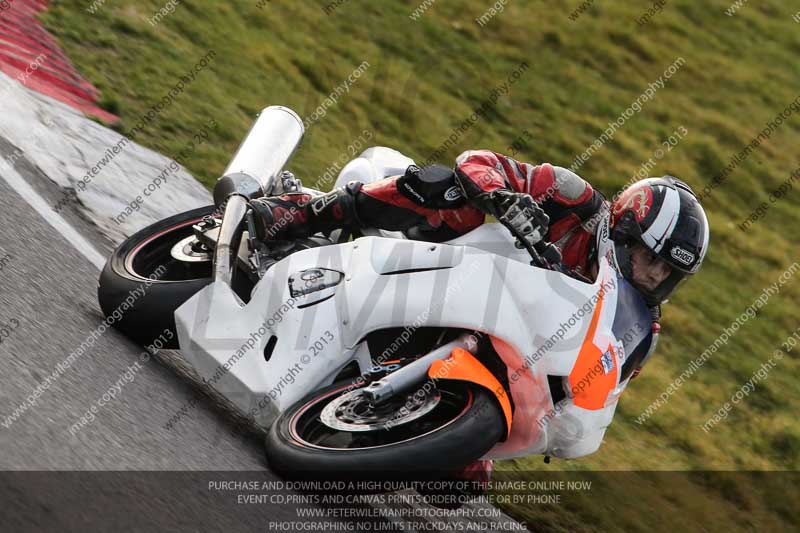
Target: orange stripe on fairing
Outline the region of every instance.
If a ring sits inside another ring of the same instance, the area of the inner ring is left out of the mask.
[[[576,406],[591,410],[598,410],[603,408],[610,392],[616,387],[618,370],[615,355],[612,355],[614,367],[608,374],[604,373],[601,358],[604,352],[597,348],[593,341],[601,313],[604,296],[604,286],[601,284],[594,313],[587,333],[575,364],[569,376],[569,382]]]
[[[511,434],[512,414],[511,405],[506,392],[502,385],[492,373],[471,354],[462,348],[454,348],[450,355],[447,359],[434,361],[427,374],[433,379],[447,379],[469,381],[482,386],[490,390],[498,400],[505,416],[507,430],[506,439]]]

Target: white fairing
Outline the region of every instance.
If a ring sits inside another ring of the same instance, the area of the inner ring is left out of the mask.
[[[242,412],[251,414],[259,424],[267,428],[281,412],[316,389],[330,384],[343,367],[355,359],[363,372],[379,354],[369,354],[361,341],[370,331],[391,327],[445,326],[478,330],[490,334],[495,347],[507,367],[515,409],[511,437],[495,446],[484,458],[508,458],[543,452],[559,457],[577,457],[594,452],[600,445],[606,428],[612,419],[618,397],[628,382],[618,383],[625,350],[614,350],[607,370],[616,374],[614,389],[602,405],[589,409],[576,406],[571,393],[576,384],[566,385],[566,396],[554,411],[547,375],[569,377],[584,346],[594,345],[600,354],[619,343],[613,333],[618,283],[616,273],[603,258],[596,284],[583,283],[562,274],[530,266],[526,254],[515,247],[509,234],[498,224],[486,224],[450,243],[440,244],[369,236],[348,243],[296,252],[273,266],[255,288],[249,303],[245,306],[225,283],[215,282],[199,292],[175,312],[181,350],[207,382],[233,401]],[[289,278],[299,279],[302,271],[321,268],[343,273],[340,283],[292,299]],[[346,166],[338,180],[347,182],[370,167],[368,157]],[[373,177],[402,172],[408,160],[395,159],[396,167],[383,166]],[[591,339],[587,338],[592,317],[599,317]],[[587,302],[597,302],[601,284],[604,288],[601,302],[587,308]],[[269,346],[271,357],[265,361],[265,347]]]
[[[371,237],[366,237],[350,243],[308,250],[291,255],[271,269],[257,287],[245,307],[224,283],[212,283],[177,310],[176,319],[182,351],[209,383],[231,399],[245,413],[253,412],[259,424],[268,427],[279,413],[315,389],[331,383],[338,372],[353,359],[358,342],[370,331],[393,326],[449,326],[487,331],[513,348],[502,356],[511,373],[518,368],[520,377],[511,385],[516,408],[512,435],[488,453],[486,458],[505,458],[545,452],[562,457],[574,457],[593,452],[600,444],[606,426],[610,423],[621,386],[603,409],[591,411],[572,405],[568,397],[558,414],[543,425],[538,424],[552,409],[546,374],[566,376],[572,370],[589,325],[590,314],[575,323],[562,340],[526,370],[522,354],[532,355],[582,304],[596,294],[600,285],[584,284],[557,273],[536,268],[476,248]],[[344,280],[337,286],[294,299],[290,297],[287,279],[292,274],[318,266],[344,272]],[[264,349],[271,335],[278,337],[270,360],[265,362]],[[613,310],[613,290],[608,291],[602,308]],[[387,273],[408,269],[439,268],[434,270],[402,274]],[[609,276],[610,268],[604,263],[600,279]],[[613,319],[613,312],[604,314],[603,323]],[[608,340],[598,333],[598,346]],[[362,358],[361,368],[366,371],[366,361]],[[218,372],[220,365],[229,371]]]

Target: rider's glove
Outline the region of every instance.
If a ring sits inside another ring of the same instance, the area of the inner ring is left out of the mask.
[[[486,194],[481,203],[487,206],[490,213],[494,216],[513,233],[518,240],[523,241],[532,246],[543,239],[548,230],[549,217],[533,199],[529,194],[513,192],[503,189],[499,189]]]

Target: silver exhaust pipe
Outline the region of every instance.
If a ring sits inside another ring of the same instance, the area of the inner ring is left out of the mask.
[[[304,126],[299,116],[291,109],[281,106],[269,106],[262,111],[238,149],[235,155],[214,188],[214,201],[217,206],[226,205],[214,256],[214,279],[231,285],[235,262],[232,258],[239,245],[242,230],[241,226],[247,212],[247,200],[269,194],[276,179],[298,146],[304,134]]]
[[[214,188],[214,201],[219,206],[232,194],[238,194],[251,199],[270,193],[274,182],[299,145],[304,134],[304,128],[301,118],[291,109],[281,106],[269,106],[261,112],[220,179]]]

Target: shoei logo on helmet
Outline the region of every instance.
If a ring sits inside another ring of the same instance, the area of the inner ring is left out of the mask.
[[[678,246],[676,246],[671,249],[671,256],[681,263],[687,266],[691,265],[695,260],[695,255],[692,253]]]
[[[632,210],[636,218],[637,222],[641,222],[647,215],[652,204],[652,193],[649,186],[633,186],[627,190],[616,200],[613,211],[614,217],[617,217],[627,210]]]
[[[453,186],[447,190],[444,194],[444,199],[447,201],[455,201],[461,197],[461,192],[458,186]]]

